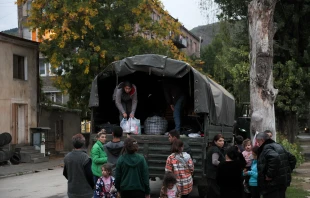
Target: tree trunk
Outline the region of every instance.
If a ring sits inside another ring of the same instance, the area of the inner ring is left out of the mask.
[[[276,137],[274,103],[278,90],[273,88],[273,39],[275,32],[273,18],[276,2],[275,0],[252,0],[248,7],[249,32],[251,49],[250,58],[251,63],[250,76],[250,91],[251,113],[251,135],[253,136],[256,131],[261,132],[268,129],[272,131],[275,139]]]
[[[298,128],[297,125],[298,127],[298,122],[296,113],[292,112],[292,113],[285,115],[285,119],[283,120],[287,121],[285,123],[285,133],[287,136],[288,140],[290,143],[294,143],[296,132]]]

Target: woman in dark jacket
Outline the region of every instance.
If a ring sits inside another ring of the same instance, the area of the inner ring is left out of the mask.
[[[114,92],[115,100],[116,107],[117,107],[120,113],[120,121],[121,119],[131,117],[129,118],[134,118],[135,113],[137,105],[137,89],[135,85],[127,81],[120,83],[116,88]]]
[[[242,198],[243,196],[243,179],[242,172],[245,166],[245,162],[244,158],[238,151],[238,147],[234,146],[232,146],[226,150],[226,156],[225,154],[226,161],[219,164],[218,168],[217,177],[217,183],[220,189],[220,198]]]
[[[217,184],[216,180],[218,165],[223,162],[225,161],[225,154],[223,149],[224,143],[224,139],[222,135],[223,134],[216,134],[213,139],[212,146],[208,148],[207,157],[207,167],[206,171],[207,181],[207,197],[215,198],[219,198],[220,196],[220,190],[218,185]]]

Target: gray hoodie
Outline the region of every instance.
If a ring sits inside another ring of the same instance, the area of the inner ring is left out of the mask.
[[[124,146],[124,142],[122,141],[114,142],[110,141],[104,145],[104,149],[107,154],[108,158],[107,163],[111,164],[112,165],[112,169],[114,170],[118,159],[121,154],[121,151]]]
[[[115,102],[116,106],[121,113],[122,114],[124,113],[135,114],[136,109],[138,100],[137,99],[137,89],[135,85],[133,84],[132,83],[132,88],[130,92],[128,93],[124,92],[123,89],[123,82],[122,82],[115,88],[113,96],[113,99],[115,99]],[[128,102],[131,101],[131,103],[129,103],[127,109],[124,108],[123,103]]]

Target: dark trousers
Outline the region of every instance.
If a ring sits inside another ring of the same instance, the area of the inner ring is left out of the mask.
[[[263,198],[285,198],[285,196],[286,188],[282,188],[277,190],[263,195]]]
[[[93,175],[94,184],[96,185],[97,182],[99,178],[98,176]]]
[[[215,179],[207,178],[207,198],[220,198],[220,189],[218,185],[217,186],[217,181]]]
[[[182,195],[181,198],[188,198],[189,196],[189,194],[185,195]]]
[[[128,119],[132,110],[132,100],[128,100],[130,101],[121,101],[121,102],[126,114],[127,114],[127,119]],[[123,119],[123,115],[122,112],[118,112],[121,114],[119,115],[120,123]]]
[[[250,188],[251,196],[249,197],[254,198],[260,198],[260,194],[259,191],[258,186],[250,186]]]
[[[98,176],[93,175],[93,180],[94,180],[94,183],[96,187],[96,184],[99,178]],[[96,191],[94,190],[94,198],[96,196]],[[95,187],[95,188],[97,188]]]
[[[139,190],[130,190],[128,191],[121,191],[121,198],[145,198],[145,193],[143,191]]]

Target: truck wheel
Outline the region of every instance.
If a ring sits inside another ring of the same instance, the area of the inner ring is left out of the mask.
[[[199,185],[197,186],[198,190],[199,196],[201,198],[206,198],[207,192],[207,186]]]

